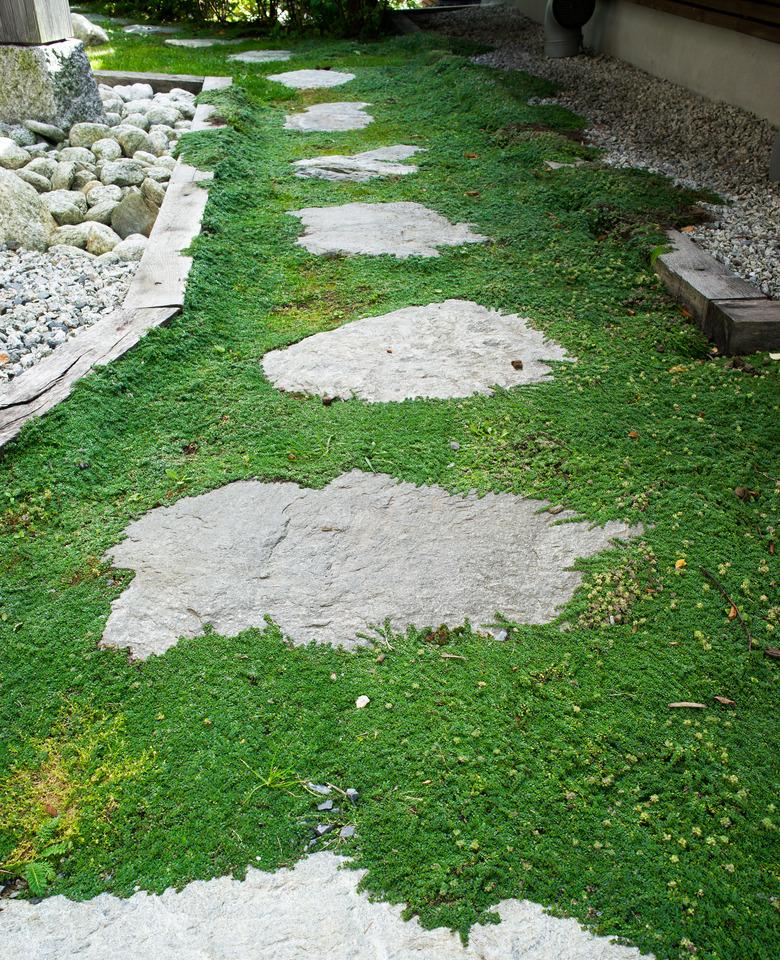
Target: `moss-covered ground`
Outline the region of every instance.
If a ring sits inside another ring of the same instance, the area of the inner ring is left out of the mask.
[[[231,126],[186,139],[185,155],[216,172],[182,315],[120,360],[82,380],[69,400],[27,429],[0,454],[0,784],[0,861],[9,875],[42,864],[32,884],[79,899],[107,889],[121,895],[297,861],[310,838],[316,800],[300,782],[309,780],[359,788],[355,841],[326,840],[368,871],[363,885],[375,896],[402,903],[426,925],[447,924],[463,933],[502,898],[526,897],[665,959],[772,960],[778,944],[778,665],[763,654],[778,629],[779,365],[759,354],[745,368],[717,355],[662,290],[649,264],[667,225],[689,223],[699,198],[647,173],[594,166],[548,171],[542,161],[591,155],[575,138],[584,122],[559,107],[526,104],[552,89],[541,80],[474,67],[462,43],[422,34],[375,43],[301,42],[291,67],[342,66],[358,77],[340,90],[295,94],[263,79],[280,68],[225,63],[229,49],[179,50],[111,30],[111,45],[92,54],[100,68],[217,74],[233,69],[236,88],[220,102]],[[645,525],[643,540],[583,563],[584,583],[557,623],[534,627],[510,624],[505,642],[461,630],[388,635],[360,653],[288,646],[272,624],[230,638],[208,633],[138,665],[97,646],[111,606],[131,575],[100,560],[130,521],[156,506],[239,479],[287,480],[318,487],[353,467],[460,491],[508,491],[561,503],[595,523],[618,518]],[[580,359],[541,385],[465,400],[376,405],[333,403],[279,393],[264,379],[258,362],[265,351],[363,316],[452,297],[520,313]],[[423,202],[455,221],[469,221],[492,242],[443,251],[439,259],[316,258],[293,243],[301,227],[286,211],[354,200]],[[396,143],[424,145],[418,175],[360,185],[295,179],[290,161],[328,151],[347,153]],[[284,112],[326,98],[368,100],[376,122],[359,133],[305,135],[282,131]],[[699,701],[705,709],[669,709],[672,701]],[[366,711],[353,708],[362,693],[373,701]]]

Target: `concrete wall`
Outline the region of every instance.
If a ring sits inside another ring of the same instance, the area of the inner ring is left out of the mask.
[[[680,17],[623,0],[598,0],[596,13],[584,30],[585,43],[591,49],[618,57],[656,76],[670,80],[714,100],[720,100],[747,109],[780,128],[780,45],[729,30]],[[506,0],[532,19],[543,22],[545,0]]]

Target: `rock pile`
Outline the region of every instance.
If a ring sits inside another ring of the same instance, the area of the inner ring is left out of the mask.
[[[189,129],[195,111],[194,94],[182,89],[155,94],[150,84],[137,83],[126,86],[99,87],[106,122],[76,122],[69,130],[31,120],[16,125],[0,124],[0,243],[11,249],[28,248],[40,251],[64,245],[80,248],[95,256],[105,255],[130,235],[150,235],[175,164],[171,149],[183,131]]]

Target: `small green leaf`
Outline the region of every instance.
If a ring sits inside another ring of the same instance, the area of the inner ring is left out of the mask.
[[[38,862],[33,862],[26,865],[22,872],[22,876],[27,882],[31,893],[36,896],[42,895],[55,876],[54,868],[50,864]]]

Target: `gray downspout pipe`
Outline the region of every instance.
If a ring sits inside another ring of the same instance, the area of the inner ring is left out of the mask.
[[[580,27],[572,28],[562,26],[555,17],[553,9],[553,0],[547,0],[544,22],[544,32],[545,40],[544,53],[547,58],[561,58],[575,56],[579,54],[582,43],[582,31]]]

